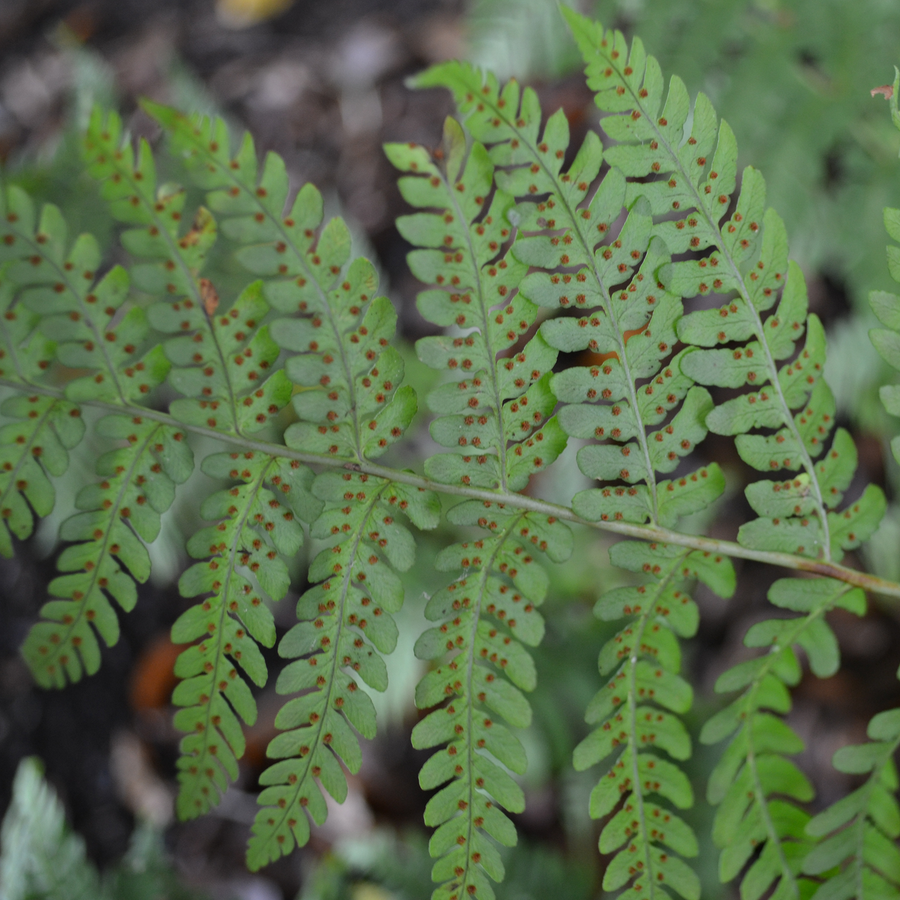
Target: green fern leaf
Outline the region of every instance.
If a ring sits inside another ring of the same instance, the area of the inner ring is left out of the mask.
[[[182,432],[152,420],[114,415],[99,420],[96,433],[126,446],[106,452],[97,460],[97,471],[105,480],[82,488],[75,503],[82,511],[63,522],[60,537],[73,543],[61,553],[57,564],[62,574],[49,583],[49,591],[55,598],[41,608],[42,621],[32,627],[22,651],[37,681],[44,686],[63,686],[67,680],[78,681],[84,672],[92,675],[100,666],[98,634],[109,647],[117,641],[120,627],[109,598],[114,599],[125,612],[130,611],[138,599],[134,581],[143,582],[149,577],[150,561],[144,544],[154,541],[160,529],[160,516],[174,500],[174,484],[184,480],[192,469],[192,460]]]
[[[568,124],[561,109],[541,128],[541,110],[535,93],[511,81],[501,90],[495,78],[456,62],[437,66],[417,78],[418,87],[441,85],[450,88],[473,136],[491,144],[490,159],[503,168],[496,177],[501,188],[521,198],[513,213],[518,228],[536,235],[517,239],[512,252],[521,262],[550,271],[527,274],[519,292],[540,306],[579,311],[580,318],[556,318],[544,323],[540,332],[553,347],[568,352],[587,350],[596,355],[596,365],[569,369],[553,377],[552,390],[566,405],[560,412],[560,425],[570,437],[605,441],[584,447],[578,454],[578,465],[588,477],[604,481],[623,480],[633,487],[591,489],[576,496],[572,506],[587,519],[672,525],[679,516],[704,508],[720,494],[725,485],[715,465],[692,479],[690,490],[686,479],[658,484],[653,472],[672,472],[682,457],[706,436],[705,416],[713,408],[708,393],[679,373],[680,356],[670,360],[681,304],[675,296],[658,287],[655,271],[669,260],[663,243],[649,240],[653,221],[642,204],[634,207],[616,235],[613,228],[626,201],[626,181],[616,169],[609,171],[591,197],[589,192],[604,159],[598,137],[590,132],[567,170],[562,169],[569,142]],[[670,422],[666,417],[674,408],[679,412]]]
[[[804,648],[815,675],[828,678],[839,668],[837,641],[823,615],[838,605],[861,616],[865,611],[864,593],[832,579],[781,579],[769,590],[769,599],[775,606],[804,614],[797,617],[773,619],[751,627],[744,641],[748,646],[768,648],[766,654],[735,666],[720,677],[715,690],[724,692],[744,688],[742,695],[707,723],[700,737],[706,743],[715,743],[737,731],[709,779],[708,800],[718,805],[712,837],[721,850],[719,873],[723,882],[735,878],[762,846],[762,851],[746,871],[741,887],[742,896],[757,898],[774,886],[778,896],[808,895],[815,885],[803,877],[804,859],[813,850],[807,830],[808,815],[788,799],[801,802],[812,800],[812,787],[804,775],[785,757],[802,751],[803,743],[793,730],[771,712],[786,714],[791,704],[786,687],[797,683],[801,672],[792,648],[794,644]]]
[[[587,721],[597,727],[575,748],[575,769],[584,769],[613,757],[591,795],[590,810],[593,818],[608,818],[600,837],[601,852],[616,853],[604,877],[604,890],[617,890],[627,885],[640,896],[650,898],[669,896],[663,885],[689,900],[700,896],[698,876],[673,852],[688,857],[697,856],[698,848],[693,830],[669,808],[659,806],[658,798],[682,809],[693,805],[693,794],[686,776],[669,758],[680,762],[691,757],[690,739],[678,716],[689,711],[693,695],[689,685],[679,676],[681,653],[677,637],[692,637],[699,621],[696,605],[683,591],[685,579],[699,578],[726,597],[734,591],[735,574],[727,558],[663,545],[626,542],[615,545],[610,552],[611,562],[628,570],[649,574],[653,580],[647,584],[610,591],[599,600],[594,613],[608,622],[626,617],[626,624],[601,650],[599,664],[601,674],[610,678],[588,707]]]
[[[354,730],[368,739],[375,735],[375,710],[367,694],[359,689],[354,673],[379,692],[387,688],[387,670],[380,656],[393,651],[398,633],[391,615],[401,609],[404,588],[394,570],[407,571],[414,559],[414,539],[395,517],[399,509],[420,527],[435,527],[437,520],[436,498],[428,493],[363,474],[327,472],[317,477],[312,490],[327,506],[312,527],[312,536],[338,542],[319,553],[310,567],[310,580],[317,583],[298,600],[297,616],[302,620],[283,637],[278,654],[292,660],[279,675],[277,690],[284,694],[303,693],[287,702],[275,720],[282,732],[268,747],[269,756],[280,760],[262,773],[261,784],[268,785],[258,799],[263,808],[257,814],[248,851],[248,865],[254,870],[307,843],[310,833],[308,814],[317,825],[325,820],[326,808],[319,784],[339,803],[346,799],[347,787],[339,760],[353,773],[358,772],[362,757]]]
[[[0,413],[13,421],[0,427],[0,513],[4,526],[0,531],[0,553],[9,558],[13,551],[12,538],[25,539],[33,532],[33,513],[43,518],[52,511],[55,500],[55,491],[49,476],[61,476],[68,467],[68,451],[80,443],[85,430],[78,408],[66,402],[35,394],[27,397],[19,395],[7,398],[0,406]]]
[[[217,315],[219,297],[214,284],[199,276],[208,253],[216,239],[217,225],[209,211],[199,208],[191,228],[185,232],[182,223],[186,192],[169,185],[157,187],[153,157],[145,140],[139,144],[137,155],[123,135],[119,117],[94,111],[84,142],[90,173],[102,181],[102,193],[115,219],[140,226],[123,232],[122,244],[135,256],[154,260],[131,267],[136,287],[153,294],[178,297],[170,303],[158,303],[150,308],[151,324],[162,332],[179,335],[164,342],[165,355],[174,366],[168,381],[186,397],[170,404],[171,414],[184,423],[233,434],[259,431],[290,399],[291,387],[283,371],[268,372],[280,352],[261,321],[268,309],[259,284],[249,286],[224,314]]]
[[[412,388],[398,389],[403,375],[402,360],[390,344],[397,316],[387,298],[376,298],[377,280],[372,264],[359,258],[346,267],[351,245],[346,225],[336,218],[323,227],[322,197],[312,185],[304,185],[288,210],[289,183],[282,159],[270,153],[260,171],[251,137],[246,136],[236,157],[231,159],[226,125],[221,120],[191,119],[165,107],[146,103],[147,110],[169,129],[174,150],[182,155],[192,177],[208,194],[209,207],[221,218],[223,233],[241,245],[237,257],[251,272],[266,276],[264,295],[274,309],[300,317],[275,320],[271,333],[280,346],[297,354],[286,362],[287,377],[302,389],[294,399],[300,422],[288,429],[284,439],[290,448],[357,461],[376,458],[398,439],[411,420],[416,408]]]
[[[883,511],[883,501],[871,491],[857,514],[859,527],[840,528],[834,511],[842,492],[826,490],[820,480],[821,461],[834,425],[834,399],[820,378],[824,361],[824,333],[816,316],[807,316],[805,288],[799,267],[787,264],[787,244],[783,225],[773,210],[765,208],[765,184],[753,168],[744,169],[737,193],[736,142],[726,123],[718,122],[709,100],[701,93],[692,108],[683,82],[673,76],[667,93],[658,64],[636,39],[630,49],[621,33],[609,31],[567,10],[565,14],[584,56],[589,85],[597,91],[596,102],[608,114],[601,125],[618,144],[607,152],[606,159],[630,178],[625,198],[646,197],[654,217],[667,217],[654,227],[673,254],[696,250],[702,257],[662,266],[657,276],[667,289],[685,297],[724,296],[724,306],[685,315],[677,327],[678,338],[701,349],[688,350],[681,361],[682,372],[699,383],[751,390],[723,403],[705,419],[709,428],[719,433],[737,434],[736,449],[750,465],[767,472],[803,470],[812,502],[810,513],[777,517],[766,502],[764,488],[753,493],[761,519],[741,529],[738,541],[753,549],[781,551],[831,560],[874,532]],[[793,362],[777,363],[794,355],[794,344],[801,336],[806,319],[806,341]],[[757,427],[777,429],[773,436],[745,433]],[[836,453],[835,441],[825,458]]]
[[[438,556],[437,568],[464,574],[430,599],[425,616],[441,624],[421,635],[415,653],[428,661],[451,657],[426,675],[417,688],[416,705],[431,712],[413,729],[413,744],[420,748],[443,747],[423,766],[419,782],[425,789],[443,786],[426,807],[425,823],[436,828],[430,844],[437,898],[464,896],[494,897],[489,879],[501,882],[505,872],[495,841],[508,847],[516,842],[515,829],[502,810],[515,813],[525,808],[523,792],[506,770],[522,775],[526,765],[524,750],[510,728],[525,727],[532,718],[524,693],[537,683],[533,661],[522,644],[537,645],[543,636],[543,621],[535,609],[544,599],[549,580],[531,554],[536,547],[558,562],[572,552],[569,529],[554,518],[505,509],[505,504],[473,500],[459,503],[448,515],[453,524],[480,527],[488,536],[450,546]],[[389,145],[385,151],[394,165],[407,174],[398,182],[405,199],[414,207],[441,211],[414,213],[397,221],[402,234],[417,247],[408,257],[413,274],[433,287],[419,294],[418,308],[430,322],[456,327],[456,334],[419,340],[416,351],[424,362],[455,377],[428,396],[437,417],[430,426],[433,439],[454,452],[439,453],[426,462],[426,473],[436,481],[507,491],[524,489],[532,476],[554,461],[565,445],[565,435],[551,416],[557,401],[548,384],[557,353],[540,335],[527,339],[539,310],[516,289],[527,268],[507,251],[513,229],[508,219],[512,198],[493,187],[494,167],[483,145],[468,145],[462,129],[451,119],[445,124],[443,167],[419,146]]]
[[[84,234],[69,248],[66,227],[58,208],[48,204],[38,216],[29,198],[16,188],[0,192],[5,211],[2,242],[8,260],[3,269],[3,373],[6,383],[38,384],[54,350],[60,362],[75,369],[88,369],[92,373],[71,379],[65,388],[65,397],[76,402],[92,399],[130,406],[164,380],[168,366],[158,347],[139,355],[149,331],[143,312],[135,307],[120,315],[128,289],[128,276],[117,266],[98,281],[95,274],[101,258],[95,239]],[[18,399],[9,400],[4,410],[12,419],[26,418],[27,426],[6,425],[4,443],[10,442],[3,465],[2,509],[9,528],[21,539],[31,533],[33,519],[22,501],[22,491],[38,516],[47,515],[53,507],[54,490],[46,474],[61,476],[69,465],[66,451],[78,445],[84,433],[79,410],[53,390],[51,395],[32,395],[27,409]],[[1,550],[8,555],[12,548],[4,528]]]
[[[372,264],[360,258],[349,263],[350,235],[340,219],[323,226],[322,198],[312,185],[303,187],[288,210],[289,185],[283,161],[271,153],[260,168],[249,135],[233,159],[223,121],[189,118],[167,108],[147,103],[147,110],[167,127],[175,151],[183,156],[190,176],[203,188],[226,236],[241,245],[236,256],[253,273],[267,276],[264,287],[246,292],[231,311],[245,338],[259,322],[267,305],[290,316],[273,321],[270,332],[258,331],[247,358],[269,365],[281,348],[289,352],[282,375],[271,377],[272,394],[254,393],[275,412],[292,389],[297,420],[284,434],[286,446],[305,455],[344,458],[350,468],[380,456],[404,433],[416,411],[415,392],[402,384],[404,364],[391,345],[397,316],[387,298],[377,297],[377,281]],[[350,726],[368,738],[374,735],[374,710],[354,680],[338,673],[348,666],[379,691],[386,687],[386,668],[376,652],[390,653],[397,638],[391,615],[402,604],[402,587],[393,569],[406,570],[412,563],[414,543],[407,530],[393,521],[394,509],[404,510],[420,528],[436,525],[436,499],[428,493],[352,472],[320,474],[312,490],[326,506],[319,518],[311,517],[313,537],[341,536],[337,545],[319,554],[310,570],[310,581],[322,582],[302,596],[297,609],[301,622],[284,637],[278,652],[289,658],[303,657],[286,668],[277,685],[280,693],[306,692],[287,703],[275,723],[285,731],[270,744],[269,755],[281,760],[263,774],[264,790],[248,853],[249,866],[256,869],[309,840],[308,812],[315,823],[324,821],[325,807],[317,781],[336,799],[343,800],[347,788],[337,758],[355,772],[361,753]],[[176,366],[186,364],[189,347],[168,349]],[[228,362],[225,373],[233,385],[242,377]],[[253,302],[252,321],[239,325],[247,309],[241,305]],[[216,379],[215,368],[204,360],[202,376]],[[201,382],[195,372],[183,376],[196,388]]]
[[[522,775],[527,764],[523,747],[510,728],[524,728],[531,722],[531,709],[522,692],[533,690],[537,681],[533,660],[522,645],[536,646],[543,637],[544,623],[536,608],[545,597],[548,579],[530,554],[535,546],[557,562],[566,559],[571,551],[571,538],[566,525],[535,514],[504,510],[504,504],[470,500],[455,506],[449,519],[459,525],[481,527],[489,536],[450,546],[436,560],[439,570],[464,570],[461,576],[430,599],[425,616],[441,624],[424,632],[415,646],[416,656],[431,661],[451,657],[430,671],[417,686],[416,702],[420,709],[431,710],[413,731],[413,745],[419,748],[442,747],[423,767],[419,781],[424,790],[445,785],[427,804],[424,821],[436,829],[429,844],[432,856],[437,858],[431,877],[440,884],[433,897],[470,896],[489,898],[495,896],[485,873],[496,882],[504,878],[503,864],[492,840],[508,847],[516,843],[515,829],[502,811],[521,812],[525,803],[521,789],[505,770]]]
[[[299,520],[313,520],[322,506],[308,493],[313,474],[303,466],[252,452],[208,456],[201,467],[209,476],[238,480],[241,484],[209,496],[201,508],[202,516],[219,522],[196,533],[186,547],[193,557],[206,560],[187,569],[178,586],[185,597],[204,596],[203,602],[184,613],[172,628],[173,643],[201,641],[182,652],[175,667],[181,679],[172,700],[184,708],[176,714],[175,725],[189,734],[181,741],[179,814],[186,819],[207,812],[237,775],[237,759],[244,753],[244,739],[238,717],[250,726],[256,719],[256,704],[245,681],[238,674],[237,665],[259,686],[266,684],[267,670],[256,642],[271,647],[275,641],[275,626],[265,599],[280,600],[288,590],[289,579],[283,557],[295,556],[303,541]]]
[[[111,451],[98,459],[97,470],[104,480],[82,489],[75,502],[84,511],[63,523],[62,539],[80,542],[65,549],[57,564],[64,574],[50,582],[50,591],[56,598],[42,609],[43,620],[32,629],[22,650],[40,684],[58,686],[97,670],[99,663],[98,633],[109,646],[118,639],[118,623],[108,596],[128,612],[137,600],[132,577],[144,582],[149,574],[149,558],[142,542],[152,542],[160,529],[159,516],[172,503],[175,482],[184,480],[191,469],[190,450],[174,446],[185,436],[170,426],[134,414],[138,402],[164,379],[169,367],[159,347],[141,353],[150,329],[142,310],[134,307],[121,314],[130,283],[124,270],[116,266],[98,281],[95,274],[101,258],[95,239],[83,234],[69,248],[66,227],[59,210],[48,204],[38,218],[22,194],[9,191],[6,246],[23,249],[29,256],[5,264],[7,282],[19,288],[20,303],[36,317],[43,333],[58,343],[57,358],[70,367],[94,371],[68,382],[64,396],[77,401],[99,401],[131,409],[132,415],[101,418],[96,429],[99,436],[128,443],[128,449]],[[13,400],[6,410],[14,416],[22,415],[39,427],[13,434],[17,426],[7,426],[6,434],[34,457],[47,458],[44,467],[49,474],[63,474],[67,460],[65,450],[76,445],[83,431],[78,409],[57,399],[35,397],[32,410]],[[52,489],[33,467],[16,478],[17,490],[33,490],[35,511],[45,515],[52,505]],[[9,347],[22,377],[25,355],[15,328],[9,329]],[[30,528],[19,508],[15,521],[23,536]],[[27,468],[20,456],[17,468]]]
[[[873,900],[895,896],[900,889],[900,855],[894,842],[900,835],[900,810],[896,798],[898,779],[893,759],[900,742],[900,719],[897,709],[877,714],[869,724],[868,734],[873,743],[844,747],[835,754],[834,765],[840,771],[853,774],[869,774],[864,784],[807,822],[807,833],[822,839],[804,862],[804,872],[820,876],[840,864],[844,868],[817,889],[813,900]]]
[[[565,437],[552,415],[556,400],[547,383],[557,354],[539,335],[523,341],[536,319],[538,308],[515,289],[527,271],[524,264],[499,249],[509,241],[512,229],[507,219],[512,199],[499,190],[490,198],[494,169],[484,147],[476,143],[468,150],[463,131],[452,119],[445,125],[446,174],[435,165],[424,148],[397,144],[386,147],[387,156],[401,171],[415,173],[401,178],[398,186],[412,206],[443,209],[442,214],[421,212],[398,219],[399,231],[418,248],[408,255],[411,269],[420,281],[438,286],[419,295],[418,306],[424,317],[438,325],[454,324],[466,333],[421,339],[416,346],[421,359],[434,368],[452,373],[457,380],[442,385],[429,395],[429,404],[438,415],[430,430],[436,442],[455,451],[436,455],[426,462],[426,474],[437,481],[505,490],[522,490],[531,476],[552,463],[565,446]]]

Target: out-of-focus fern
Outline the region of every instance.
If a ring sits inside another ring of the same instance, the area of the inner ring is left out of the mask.
[[[99,668],[101,649],[119,636],[112,600],[128,612],[150,570],[149,545],[195,461],[215,483],[199,510],[206,523],[186,543],[192,561],[178,585],[190,605],[173,626],[173,640],[188,645],[178,658],[175,723],[182,731],[178,809],[183,818],[207,812],[238,777],[246,728],[257,718],[253,689],[269,679],[262,651],[278,640],[270,605],[291,592],[291,564],[308,535],[318,542],[297,603],[297,623],[280,638],[277,690],[288,697],[278,715],[247,862],[256,869],[305,844],[328,811],[322,789],[341,802],[377,724],[368,689],[385,690],[406,572],[415,563],[415,532],[445,521],[459,530],[434,561],[454,578],[428,599],[416,655],[429,664],[416,692],[415,747],[434,751],[419,775],[423,789],[439,789],[426,806],[437,898],[492,897],[516,833],[510,815],[523,810],[526,753],[514,730],[528,726],[537,671],[530,651],[545,634],[539,607],[552,587],[544,562],[561,563],[572,553],[572,524],[626,537],[609,555],[635,582],[601,595],[594,612],[618,627],[599,650],[600,678],[574,765],[603,767],[589,802],[608,861],[602,885],[649,898],[699,896],[699,879],[688,863],[700,844],[684,813],[696,793],[683,767],[693,748],[684,722],[694,692],[681,673],[681,644],[696,632],[695,581],[726,598],[736,591],[731,558],[752,559],[816,577],[779,579],[768,594],[779,616],[752,626],[744,643],[767,651],[723,673],[716,688],[741,693],[704,726],[703,741],[731,739],[708,783],[723,880],[742,876],[741,897],[888,897],[900,882],[893,754],[899,739],[893,712],[872,720],[871,744],[839,752],[837,768],[869,776],[858,790],[810,820],[811,784],[790,759],[803,745],[784,717],[801,670],[797,646],[820,678],[837,671],[840,652],[825,615],[836,607],[864,613],[863,587],[898,599],[900,587],[841,564],[877,527],[885,506],[878,487],[855,488],[857,454],[823,378],[825,339],[757,171],[737,172],[735,137],[702,94],[693,103],[677,77],[668,84],[642,46],[568,12],[612,147],[592,132],[574,149],[562,111],[544,119],[535,92],[454,63],[420,75],[417,85],[450,87],[463,121],[448,120],[441,150],[394,143],[386,149],[413,213],[400,218],[424,318],[446,332],[419,342],[419,357],[446,377],[429,396],[431,437],[441,449],[423,461],[421,474],[391,465],[390,447],[405,437],[418,407],[395,342],[396,314],[366,259],[350,259],[349,230],[339,219],[324,223],[322,197],[308,184],[293,197],[283,161],[271,153],[261,162],[249,136],[233,151],[225,123],[146,104],[206,205],[193,209],[187,189],[159,182],[150,145],[130,142],[117,115],[94,111],[83,142],[86,166],[121,233],[128,260],[111,268],[93,237],[70,240],[61,213],[9,185],[0,190],[0,496],[0,552],[7,556],[54,507],[55,485],[91,425],[98,479],[77,494],[78,513],[65,522],[52,596],[23,651],[39,683],[61,686]],[[703,455],[707,431],[734,437],[738,454],[766,476],[745,492],[756,515],[731,541],[692,534],[680,518],[709,509],[725,489],[724,473]],[[540,500],[542,477],[571,442],[590,486],[562,504]],[[872,302],[883,326],[871,336],[886,360],[900,369],[900,299],[877,293]],[[204,267],[216,243],[225,243],[249,276],[215,284]],[[900,240],[900,214],[887,212],[888,233]],[[888,411],[900,411],[896,387],[883,391]],[[442,516],[438,493],[457,500]]]
[[[12,787],[12,801],[4,816],[0,833],[0,879],[4,900],[124,900],[140,896],[165,896],[174,900],[201,900],[205,895],[184,885],[173,870],[163,851],[161,836],[146,825],[140,825],[133,835],[130,848],[124,859],[101,876],[87,857],[83,840],[71,832],[66,822],[63,807],[55,793],[43,778],[39,762],[33,758],[20,761]]]

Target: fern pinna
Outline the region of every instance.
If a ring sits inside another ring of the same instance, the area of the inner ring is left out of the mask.
[[[305,844],[328,811],[322,790],[341,802],[377,724],[368,689],[383,691],[416,542],[412,529],[457,528],[433,565],[452,579],[427,599],[416,655],[423,662],[413,746],[434,751],[422,769],[437,898],[493,897],[524,801],[525,748],[514,730],[528,727],[538,672],[531,654],[545,633],[539,605],[554,590],[549,567],[573,553],[573,524],[623,536],[609,556],[632,580],[599,596],[594,613],[609,625],[575,768],[601,767],[586,807],[600,826],[604,889],[650,898],[700,896],[689,772],[692,688],[682,673],[682,643],[697,632],[696,582],[727,598],[737,591],[732,558],[754,559],[810,575],[778,579],[767,594],[777,613],[749,629],[744,644],[764,650],[721,674],[716,690],[734,695],[701,729],[702,742],[729,741],[707,784],[722,881],[741,878],[741,897],[892,897],[900,884],[900,821],[893,756],[900,741],[896,710],[872,719],[868,744],[844,748],[834,759],[838,770],[865,776],[854,792],[811,818],[812,785],[791,759],[804,745],[786,719],[804,658],[814,676],[831,676],[841,661],[829,611],[866,612],[863,587],[900,597],[900,587],[840,564],[876,529],[887,504],[878,487],[854,487],[858,456],[848,431],[835,427],[835,402],[823,377],[825,338],[758,171],[738,168],[735,137],[702,94],[693,103],[677,77],[667,84],[641,44],[565,11],[585,60],[609,147],[593,131],[575,148],[562,110],[544,119],[536,93],[453,62],[419,75],[418,87],[449,87],[459,108],[438,151],[403,143],[385,148],[411,212],[399,219],[424,318],[445,333],[419,341],[418,357],[444,376],[427,397],[434,452],[418,474],[380,461],[409,430],[419,407],[395,340],[396,314],[369,261],[351,258],[349,230],[339,219],[324,223],[322,196],[309,184],[292,197],[284,161],[271,153],[261,162],[248,135],[233,152],[226,123],[147,104],[191,190],[160,182],[150,144],[130,142],[117,115],[94,111],[83,140],[85,164],[120,232],[129,263],[110,267],[92,236],[69,239],[62,214],[11,184],[0,189],[0,415],[0,552],[7,556],[55,506],[55,487],[88,437],[104,448],[61,531],[60,575],[22,650],[39,683],[58,687],[96,670],[119,629],[111,599],[128,612],[150,571],[149,545],[198,457],[214,487],[199,508],[204,523],[185,544],[192,561],[178,583],[190,605],[173,625],[173,641],[188,645],[178,657],[175,723],[182,732],[177,811],[185,819],[209,811],[235,779],[267,668],[262,650],[278,641],[271,605],[291,593],[291,563],[308,537],[315,541],[292,626],[280,639],[277,691],[284,695],[247,858],[254,870]],[[681,518],[707,509],[725,492],[725,475],[702,448],[708,431],[733,438],[741,459],[765,475],[745,490],[756,517],[741,527],[734,542],[694,535]],[[543,476],[571,443],[585,484],[566,505],[540,500]],[[875,348],[900,369],[900,299],[875,294]],[[210,259],[222,242],[249,275],[228,278]],[[886,212],[888,232],[900,240],[900,213]],[[889,413],[900,410],[895,386],[882,395]]]
[[[505,492],[523,490],[531,477],[555,461],[566,441],[552,413],[557,402],[548,385],[557,354],[539,335],[529,335],[539,310],[516,289],[527,269],[509,253],[511,196],[493,188],[493,166],[482,144],[468,145],[460,125],[448,119],[440,167],[421,146],[389,145],[388,156],[407,175],[400,180],[401,192],[412,206],[439,211],[419,213],[397,220],[401,233],[420,248],[408,257],[413,274],[436,287],[419,295],[419,311],[434,324],[454,327],[454,334],[420,340],[417,350],[424,361],[455,376],[428,396],[436,417],[430,428],[434,440],[455,452],[437,454],[426,463],[426,474],[437,482],[475,486]],[[417,747],[443,746],[421,771],[420,784],[427,789],[451,782],[429,801],[425,816],[428,825],[438,826],[429,848],[438,859],[432,877],[443,884],[437,897],[494,896],[484,873],[499,882],[505,870],[495,847],[485,834],[506,845],[515,843],[515,831],[498,806],[515,813],[525,808],[522,790],[496,762],[522,775],[526,761],[521,743],[495,716],[520,729],[530,723],[531,711],[521,691],[535,688],[535,666],[520,642],[535,646],[543,636],[544,622],[534,608],[543,601],[549,580],[532,555],[538,549],[557,562],[571,553],[571,532],[555,517],[507,508],[500,500],[464,500],[448,513],[453,524],[477,527],[488,535],[447,547],[435,561],[439,569],[464,573],[432,597],[424,614],[442,624],[422,634],[415,649],[423,659],[452,658],[427,674],[417,689],[416,702],[424,710],[439,705],[412,732]]]

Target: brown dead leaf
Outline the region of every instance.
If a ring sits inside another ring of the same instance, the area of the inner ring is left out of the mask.
[[[219,296],[214,286],[210,280],[205,278],[200,278],[199,283],[201,298],[206,312],[209,317],[213,316],[219,304]]]
[[[870,94],[873,97],[879,94],[883,95],[886,99],[890,100],[893,95],[893,89],[892,85],[884,85],[882,86],[871,89]]]

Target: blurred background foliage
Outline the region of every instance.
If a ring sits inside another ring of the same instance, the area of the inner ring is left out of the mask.
[[[237,133],[249,126],[261,149],[282,152],[295,183],[315,180],[333,212],[347,216],[358,252],[374,258],[409,341],[424,334],[394,217],[405,212],[379,148],[385,139],[436,143],[449,98],[408,92],[402,79],[427,64],[455,54],[537,86],[546,110],[564,106],[574,133],[596,125],[597,115],[555,0],[332,0],[160,0],[159,4],[11,0],[0,16],[0,153],[3,177],[62,207],[73,234],[86,229],[110,246],[115,229],[84,175],[78,149],[79,128],[93,102],[123,109],[135,133],[160,138],[135,106],[140,93],[188,110],[224,114]],[[199,526],[198,505],[212,485],[199,471],[184,488],[153,549],[154,578],[97,679],[53,700],[32,688],[14,654],[44,597],[61,521],[74,510],[74,488],[63,491],[56,510],[15,562],[1,565],[0,808],[10,805],[3,829],[0,874],[17,858],[51,870],[52,841],[97,897],[192,896],[202,886],[209,896],[245,900],[413,900],[430,895],[430,864],[415,776],[423,760],[409,747],[414,685],[422,673],[410,650],[424,623],[424,599],[442,584],[430,563],[448,533],[421,536],[420,563],[410,572],[397,652],[388,660],[392,691],[377,701],[380,729],[344,811],[335,808],[308,848],[253,878],[242,871],[240,849],[253,814],[255,782],[279,700],[267,689],[240,782],[209,820],[179,825],[170,819],[175,735],[169,723],[172,650],[165,631],[184,606],[173,586],[184,564],[184,542]],[[770,202],[786,220],[793,254],[807,274],[812,309],[823,318],[829,333],[829,381],[860,446],[863,476],[897,493],[898,475],[885,450],[889,428],[876,393],[885,373],[868,340],[868,291],[888,287],[882,208],[900,205],[897,140],[883,101],[868,91],[892,80],[900,28],[900,4],[889,0],[602,0],[571,4],[641,39],[668,75],[679,74],[692,94],[703,90],[736,132],[742,161],[765,173]],[[591,615],[594,599],[624,576],[608,567],[606,539],[579,533],[571,562],[554,570],[546,606],[547,637],[535,655],[539,674],[532,726],[523,737],[529,759],[520,845],[508,854],[499,900],[565,896],[571,900],[598,896],[602,864],[596,854],[597,830],[585,815],[593,774],[572,772],[571,751],[584,734],[583,712],[597,685],[596,656],[610,629]],[[827,801],[847,787],[829,768],[833,749],[862,737],[867,716],[897,701],[897,613],[875,610],[866,620],[837,623],[848,667],[823,690],[806,678],[797,691],[794,725],[812,742],[802,761]],[[763,607],[768,574],[740,565],[741,594],[729,607],[698,591],[703,619],[698,639],[687,648],[686,669],[697,687],[693,732],[715,707],[710,684],[742,649],[742,636]],[[697,528],[731,538],[743,516],[741,461],[721,441],[710,449],[730,472],[730,495]],[[900,578],[900,515],[894,505],[863,562],[885,577]],[[20,757],[40,753],[85,842],[67,834],[58,802],[31,768],[9,789]],[[536,493],[565,503],[582,484],[573,459],[563,460],[534,487]],[[241,276],[223,240],[208,272],[224,299],[238,294]],[[717,882],[715,854],[705,845],[699,862],[705,897],[731,897]],[[409,348],[407,377],[424,397],[434,376]],[[423,427],[396,465],[414,466],[434,448]],[[72,468],[90,479],[97,448],[85,443]],[[53,900],[58,883],[36,879],[25,896]],[[713,757],[695,741],[694,772],[700,785]],[[24,25],[3,44],[4,16],[19,7]],[[710,813],[699,791],[692,823],[702,835]],[[280,628],[290,627],[291,599],[274,611]],[[165,177],[180,181],[177,165],[162,156]]]

